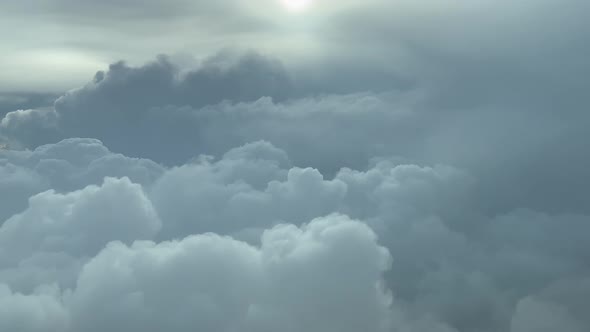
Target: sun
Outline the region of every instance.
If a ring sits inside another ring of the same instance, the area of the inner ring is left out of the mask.
[[[286,8],[286,9],[290,11],[297,12],[302,11],[306,9],[312,4],[312,0],[281,0],[281,1]]]

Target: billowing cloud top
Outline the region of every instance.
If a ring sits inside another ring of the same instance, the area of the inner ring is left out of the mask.
[[[590,330],[590,276],[588,236],[590,232],[588,127],[590,123],[585,78],[589,75],[587,1],[442,1],[316,0],[306,11],[288,12],[279,1],[102,1],[30,0],[0,3],[0,35],[5,36],[0,57],[0,239],[0,331],[39,332],[159,331],[418,332],[584,332]]]

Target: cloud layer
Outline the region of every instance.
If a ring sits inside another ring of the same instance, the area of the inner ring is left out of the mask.
[[[587,215],[553,215],[526,209],[488,217],[469,203],[476,183],[470,173],[448,166],[423,167],[389,159],[377,160],[363,172],[345,168],[328,178],[316,169],[295,167],[285,152],[266,142],[255,142],[231,150],[219,158],[200,156],[184,166],[165,168],[147,160],[127,158],[110,152],[97,140],[71,139],[28,152],[7,151],[11,167],[24,175],[7,179],[40,184],[31,193],[47,187],[63,188],[64,194],[52,190],[13,198],[15,203],[2,209],[6,216],[19,204],[27,206],[4,222],[0,230],[0,276],[3,282],[4,328],[28,331],[174,330],[187,331],[198,327],[214,331],[252,330],[385,331],[392,329],[446,331],[530,331],[564,325],[581,331],[588,324],[582,308],[586,300],[578,295],[588,280],[586,235],[590,230]],[[537,315],[549,318],[539,322]]]
[[[589,75],[585,1],[480,1],[466,4],[453,1],[317,1],[307,15],[285,14],[276,3],[264,0],[266,11],[248,1],[103,2],[52,0],[0,4],[0,27],[16,19],[30,17],[25,8],[37,8],[39,26],[47,27],[53,18],[85,36],[62,37],[61,44],[100,62],[127,57],[131,62],[115,61],[83,85],[58,96],[22,89],[17,81],[9,90],[0,78],[0,330],[31,332],[165,331],[414,332],[492,332],[587,331],[590,327],[590,246],[586,238],[590,231],[588,128],[590,124],[585,77]],[[0,54],[2,77],[14,77],[15,64],[4,59],[38,59],[17,37],[7,41],[18,54]],[[177,43],[193,45],[182,31],[193,31],[202,47],[194,58],[172,54],[137,64],[155,52],[175,52]],[[260,51],[215,50],[234,40]],[[59,56],[44,48],[45,61],[61,61]],[[140,54],[125,50],[124,44],[133,44]],[[87,44],[72,46],[72,40],[84,40]]]

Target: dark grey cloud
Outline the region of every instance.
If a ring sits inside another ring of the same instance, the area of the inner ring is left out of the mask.
[[[49,94],[45,93],[0,93],[0,116],[4,117],[8,113],[13,111],[47,107],[53,105],[53,103],[60,95]]]
[[[53,109],[12,112],[4,118],[0,132],[12,145],[30,147],[68,137],[97,137],[117,152],[137,157],[147,157],[169,165],[182,163],[198,153],[218,154],[248,141],[267,140],[287,151],[298,165],[313,166],[332,174],[343,166],[363,168],[372,157],[394,155],[428,163],[445,163],[469,169],[478,178],[482,188],[482,199],[477,202],[493,212],[525,207],[556,213],[576,211],[589,212],[583,193],[588,183],[585,171],[590,164],[590,156],[584,152],[585,127],[590,119],[579,107],[552,112],[551,105],[540,106],[533,98],[529,104],[508,98],[493,104],[483,97],[480,104],[450,107],[441,101],[439,93],[426,88],[400,85],[393,91],[337,94],[329,87],[310,91],[307,79],[282,67],[280,63],[253,53],[242,56],[223,53],[212,58],[197,69],[183,71],[165,57],[141,67],[131,67],[121,63],[113,64],[108,72],[99,72],[92,82],[59,98]],[[504,95],[500,83],[490,85],[489,90]],[[568,96],[558,95],[553,105],[562,100],[574,103]],[[576,99],[582,106],[585,102],[581,96]],[[338,83],[332,89],[340,90]]]
[[[590,66],[586,60],[590,52],[586,40],[590,30],[583,13],[588,9],[588,3],[582,0],[570,0],[558,3],[550,0],[513,2],[507,1],[482,1],[467,3],[458,3],[454,1],[405,1],[387,2],[376,0],[370,0],[333,13],[321,32],[322,38],[346,45],[354,45],[359,58],[373,58],[373,62],[384,68],[392,68],[413,77],[431,96],[429,102],[436,108],[470,108],[484,106],[508,107],[515,106],[538,109],[537,111],[568,113],[577,109],[585,95],[583,79],[590,73]]]

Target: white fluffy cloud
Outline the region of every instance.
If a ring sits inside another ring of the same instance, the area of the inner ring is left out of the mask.
[[[27,199],[33,195],[51,189],[59,191],[68,191],[81,189],[91,184],[100,185],[105,177],[128,177],[134,182],[142,184],[149,184],[162,174],[163,168],[150,160],[131,158],[118,154],[111,153],[100,141],[93,139],[68,139],[55,144],[41,146],[32,151],[0,150],[0,194],[2,198],[2,204],[0,210],[0,223],[15,213],[22,211],[26,206]]]
[[[0,228],[0,274],[3,278],[3,282],[18,285],[17,290],[34,288],[37,282],[57,282],[61,284],[71,281],[72,277],[61,273],[60,268],[73,269],[83,260],[96,255],[107,243],[116,240],[131,244],[135,240],[152,239],[161,228],[161,223],[151,203],[146,197],[139,185],[133,184],[126,178],[120,179],[106,178],[102,186],[89,186],[82,190],[64,194],[49,191],[38,194],[29,199],[29,207],[21,213],[15,215],[4,222]],[[48,270],[48,274],[44,276],[44,270]],[[51,280],[42,280],[46,276]]]
[[[274,331],[278,329],[289,331],[387,331],[389,326],[390,296],[384,289],[381,280],[382,273],[389,268],[390,256],[388,250],[376,244],[376,236],[366,225],[339,215],[333,215],[314,220],[300,228],[292,225],[277,226],[264,232],[259,248],[229,238],[211,234],[191,236],[181,240],[156,244],[152,242],[135,242],[131,247],[119,242],[111,243],[83,266],[73,289],[61,293],[51,288],[40,289],[29,295],[16,294],[4,285],[0,290],[0,314],[9,318],[1,320],[4,328],[28,331],[89,331],[157,331],[161,330],[188,331],[203,329],[210,331]]]

